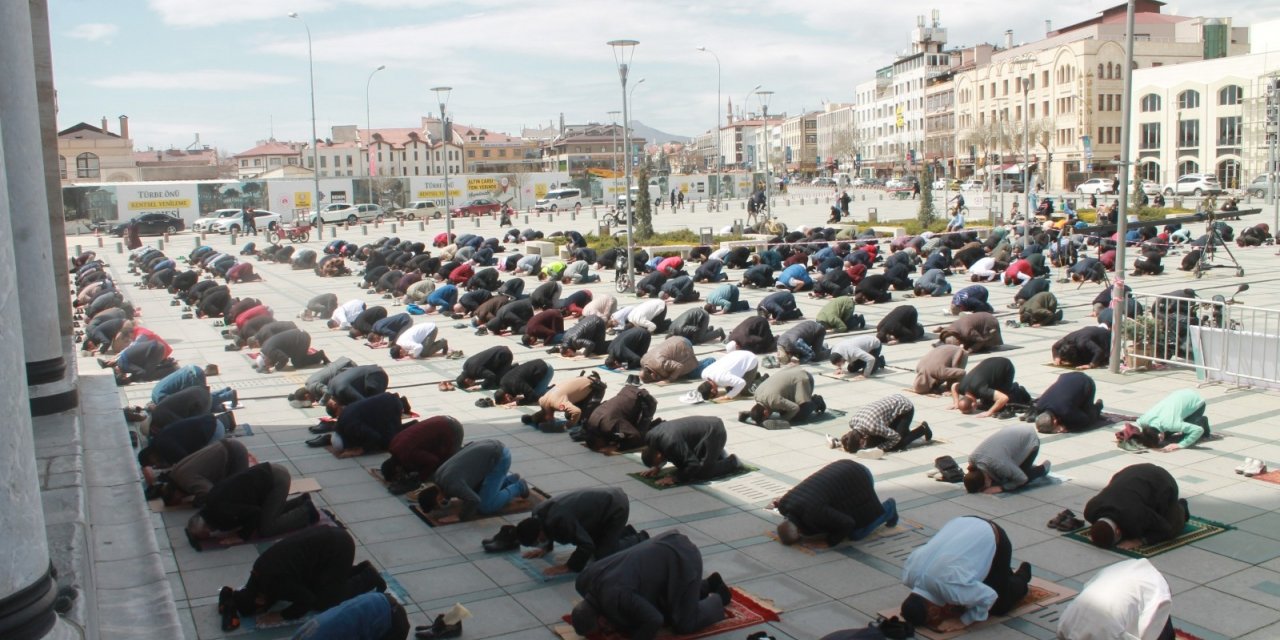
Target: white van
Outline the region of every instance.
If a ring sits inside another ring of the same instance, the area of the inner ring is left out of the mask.
[[[589,197],[584,197],[580,189],[576,188],[560,188],[550,190],[540,199],[535,202],[535,211],[544,211],[573,210],[582,206],[587,206],[591,204]]]

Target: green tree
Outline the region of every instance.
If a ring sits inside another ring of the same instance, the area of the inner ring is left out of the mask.
[[[634,230],[637,240],[644,240],[653,235],[652,216],[652,203],[648,187],[650,173],[647,164],[641,164],[636,176],[638,191],[634,205]]]
[[[921,166],[918,177],[920,188],[920,199],[918,213],[918,219],[922,227],[927,228],[936,220],[936,214],[932,194],[932,165],[925,161]]]

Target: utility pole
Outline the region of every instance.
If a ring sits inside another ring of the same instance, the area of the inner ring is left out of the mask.
[[[1117,214],[1117,241],[1111,305],[1112,313],[1110,367],[1111,373],[1119,373],[1123,346],[1122,321],[1125,316],[1126,302],[1125,286],[1123,277],[1126,263],[1126,245],[1128,202],[1129,197],[1131,106],[1133,61],[1134,56],[1136,0],[1128,0],[1126,23],[1126,56],[1122,74],[1123,79],[1122,108],[1119,195],[1119,210]]]

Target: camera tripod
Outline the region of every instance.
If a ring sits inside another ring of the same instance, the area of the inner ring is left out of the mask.
[[[1204,271],[1216,267],[1235,267],[1237,277],[1244,277],[1244,271],[1227,244],[1222,238],[1219,230],[1216,225],[1217,213],[1210,211],[1205,214],[1208,223],[1206,243],[1193,270],[1194,276],[1198,279],[1202,277]],[[1230,264],[1213,264],[1217,255],[1218,244],[1227,256],[1225,262],[1229,261]]]

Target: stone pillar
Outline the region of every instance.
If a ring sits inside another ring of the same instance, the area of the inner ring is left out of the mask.
[[[20,339],[25,348],[25,369],[32,411],[39,416],[74,407],[75,390],[73,381],[67,380],[67,365],[58,324],[58,307],[43,157],[30,7],[27,2],[0,2],[0,60],[6,61],[0,69],[0,86],[6,87],[0,94],[0,130],[4,131],[3,150],[7,187],[8,225],[12,242],[13,260],[18,297],[16,303],[22,310]]]
[[[33,48],[41,140],[44,156],[45,195],[48,204],[52,254],[57,294],[59,332],[64,346],[64,354],[70,364],[74,361],[72,312],[68,254],[65,238],[65,218],[58,161],[56,92],[53,77],[47,0],[28,0],[31,13]]]
[[[0,430],[0,476],[6,486],[0,495],[0,543],[0,639],[21,640],[45,637],[58,621],[53,608],[56,586],[52,578],[36,461],[28,395],[23,374],[25,337],[19,312],[21,295],[13,270],[0,269],[0,370],[17,374],[0,376],[0,415],[5,416],[5,424]],[[0,178],[0,230],[9,230],[11,220],[10,199],[6,181]],[[14,264],[15,249],[9,242],[0,242],[0,264]],[[8,20],[12,2],[3,4],[3,34],[12,34]],[[0,155],[0,177],[11,166]],[[0,122],[0,140],[7,131]]]

